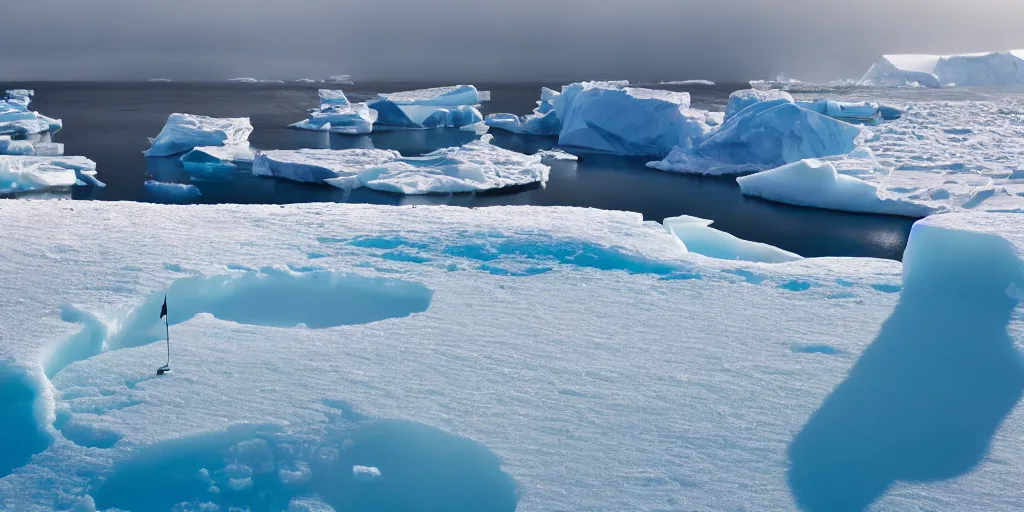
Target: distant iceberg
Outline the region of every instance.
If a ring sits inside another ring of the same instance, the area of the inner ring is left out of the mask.
[[[773,201],[795,205],[853,212],[922,217],[937,211],[933,207],[890,195],[878,186],[855,177],[840,174],[832,163],[813,159],[806,159],[774,169],[736,179],[744,195],[761,197]]]
[[[152,78],[146,81],[153,83],[169,83],[173,81],[171,79],[161,78]]]
[[[553,101],[560,93],[544,86],[541,91],[541,99],[537,103],[538,107],[534,109],[532,114],[524,116],[505,113],[489,114],[484,121],[487,126],[519,134],[538,135],[545,136],[558,135],[561,129],[561,124],[554,109]]]
[[[404,157],[396,151],[373,149],[330,150],[325,149],[274,150],[257,153],[253,166],[253,174],[316,183],[325,183],[347,190],[362,187],[407,195],[469,192],[546,182],[550,168],[542,163],[541,155],[526,155],[497,147],[490,143],[490,135],[459,147],[444,148],[420,157]]]
[[[779,263],[803,259],[798,255],[767,244],[744,240],[722,231],[709,227],[714,221],[686,215],[664,219],[663,224],[666,230],[680,239],[687,251],[718,259],[770,263]]]
[[[78,156],[72,157],[8,156],[0,156],[0,194],[66,189],[78,185],[89,185],[104,186],[95,178],[96,170],[96,163],[88,158]]]
[[[694,85],[710,86],[714,86],[717,84],[715,82],[708,80],[697,79],[693,80],[664,81],[659,82],[659,85],[675,85],[679,86]]]
[[[1024,49],[1011,51],[948,55],[904,54],[884,55],[872,65],[857,84],[864,86],[894,87],[917,86],[929,87],[952,86],[987,86],[1024,84]]]
[[[144,153],[149,157],[169,156],[187,152],[197,147],[210,146],[232,146],[247,145],[249,136],[253,130],[249,118],[215,118],[197,115],[174,113],[169,116],[162,130],[152,141],[151,148]]]
[[[313,79],[303,78],[294,80],[295,83],[307,84],[311,84],[318,83],[318,81]]]
[[[250,77],[243,77],[239,78],[235,78],[227,79],[226,82],[233,83],[242,83],[253,84],[261,82],[258,79]]]
[[[354,83],[350,75],[331,75],[326,80],[327,83],[343,85],[350,85],[354,84]]]
[[[483,122],[483,117],[475,107],[481,102],[477,89],[470,84],[427,89],[379,94],[376,99],[367,103],[369,107],[377,112],[377,119],[373,126],[388,129],[457,128]]]
[[[552,101],[556,115],[561,124],[558,144],[614,154],[640,156],[665,156],[676,146],[691,147],[701,142],[711,129],[707,121],[707,112],[690,108],[690,97],[688,93],[630,87],[628,82],[583,82],[564,86],[560,94],[554,97]]]
[[[293,128],[317,131],[328,131],[351,135],[367,134],[372,132],[373,126],[378,117],[377,112],[369,107],[364,103],[351,104],[342,90],[319,89],[320,108],[311,111],[307,119],[288,125]]]

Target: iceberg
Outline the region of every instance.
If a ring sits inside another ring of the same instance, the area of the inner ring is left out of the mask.
[[[663,160],[647,163],[648,167],[667,171],[712,174],[730,174],[775,167],[805,159],[848,154],[862,143],[862,130],[856,126],[801,107],[784,98],[756,103],[736,113],[692,150],[682,147],[677,148]]]
[[[845,102],[830,100],[820,100],[816,101],[800,101],[795,103],[800,107],[826,116],[853,124],[876,125],[880,123],[882,119],[881,107],[876,103],[868,102]],[[887,113],[890,118],[899,116],[896,112],[894,107],[888,107]]]
[[[364,135],[372,132],[374,122],[378,119],[377,111],[368,107],[366,103],[348,104],[326,104],[310,113],[307,119],[288,125],[292,128],[316,131],[327,131],[350,135]]]
[[[27,108],[34,96],[34,90],[24,89],[12,89],[10,90],[6,90],[6,101],[10,103],[17,104]]]
[[[12,135],[23,137],[45,133],[54,133],[62,129],[62,121],[58,119],[53,119],[28,109],[31,100],[34,95],[34,91],[23,89],[13,89],[6,92],[5,99],[0,100],[0,135]]]
[[[48,156],[62,156],[64,153],[64,144],[31,140],[12,140],[11,136],[7,135],[0,135],[0,155]]]
[[[800,256],[767,244],[744,240],[722,231],[709,227],[714,221],[686,215],[664,219],[663,224],[666,230],[680,239],[687,251],[715,259],[770,263],[781,263],[802,259]]]
[[[153,83],[169,83],[173,81],[171,79],[161,78],[152,78],[147,80],[148,82]]]
[[[328,83],[344,85],[351,85],[354,83],[352,80],[350,75],[332,75],[327,78],[326,81]]]
[[[538,107],[534,109],[532,114],[524,116],[505,113],[499,113],[488,115],[484,121],[487,126],[519,134],[547,136],[558,135],[561,129],[561,124],[554,110],[553,101],[560,93],[543,86],[541,93],[541,99],[537,102]]]
[[[878,186],[855,177],[840,174],[832,163],[813,159],[806,159],[773,169],[736,179],[744,195],[759,197],[777,202],[803,206],[860,213],[868,213],[914,217],[923,217],[935,212],[936,208],[927,205],[890,195]]]
[[[251,164],[254,158],[254,153],[247,142],[242,144],[227,146],[210,146],[196,147],[179,158],[186,170],[193,173],[215,173],[235,170],[242,164]]]
[[[483,117],[476,108],[480,101],[479,93],[473,85],[458,85],[428,89],[379,94],[376,99],[368,102],[368,106],[378,113],[374,127],[390,129],[455,128],[472,125],[483,121]]]
[[[144,184],[145,189],[153,195],[163,201],[179,203],[190,201],[197,197],[201,196],[201,192],[195,185],[189,184],[171,183],[152,180],[147,180]]]
[[[226,82],[231,83],[239,83],[252,84],[259,83],[260,80],[250,77],[242,77],[236,78],[227,79]]]
[[[636,156],[665,156],[676,146],[691,147],[701,142],[710,130],[706,112],[689,108],[690,98],[688,93],[629,87],[628,82],[583,82],[564,86],[561,93],[552,100],[557,119],[561,122],[558,144],[614,154]]]
[[[317,149],[281,150],[264,151],[257,154],[253,164],[253,174],[314,183],[325,183],[347,190],[364,187],[376,190],[408,195],[470,192],[547,182],[550,168],[541,163],[542,155],[526,155],[497,147],[490,143],[491,136],[487,135],[480,139],[458,147],[444,148],[419,157],[404,157],[396,151],[373,149],[353,149],[339,150]]]
[[[660,85],[673,85],[682,86],[693,85],[710,86],[714,86],[717,84],[714,82],[709,80],[697,79],[693,79],[691,80],[663,81],[659,82]]]
[[[79,156],[69,157],[15,156],[0,155],[0,194],[8,194],[66,189],[78,185],[87,185],[104,186],[96,178],[96,162]]]
[[[940,56],[917,54],[885,55],[874,63],[857,84],[864,86],[897,87],[916,85],[926,87],[955,86],[987,86],[1024,84],[1024,51],[1013,50],[1002,52],[989,52]]]
[[[187,152],[197,147],[210,146],[239,146],[248,144],[248,138],[253,130],[249,118],[215,118],[197,115],[174,113],[169,116],[164,126],[156,138],[152,139],[151,147],[144,153],[147,157],[169,156]]]

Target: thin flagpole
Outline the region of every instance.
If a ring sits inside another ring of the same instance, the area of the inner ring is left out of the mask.
[[[170,355],[169,334],[169,326],[168,315],[164,315],[166,335],[167,345],[167,362],[166,366],[170,367],[169,366]],[[166,303],[166,294],[165,296],[165,305]]]

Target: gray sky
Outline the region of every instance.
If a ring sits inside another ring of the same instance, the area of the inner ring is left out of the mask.
[[[589,78],[746,80],[773,77],[780,72],[806,80],[858,78],[881,53],[946,53],[1024,48],[1024,0],[632,0],[216,0],[34,0],[27,2],[10,2],[0,27],[0,81],[48,79],[220,79],[243,76],[271,79],[320,78],[333,74],[351,74],[357,80],[567,80]]]

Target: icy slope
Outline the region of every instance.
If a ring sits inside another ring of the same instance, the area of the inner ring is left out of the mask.
[[[4,435],[0,441],[0,508],[29,512],[85,508],[135,510],[200,510],[316,508],[323,510],[766,510],[838,510],[837,497],[887,510],[1013,510],[1023,499],[1024,415],[1014,406],[1020,391],[1014,348],[1023,340],[1020,311],[1004,292],[1020,282],[1021,247],[1017,215],[940,216],[915,229],[908,252],[906,293],[901,293],[899,263],[866,259],[809,259],[779,264],[731,262],[686,255],[673,235],[634,214],[581,209],[513,207],[475,209],[317,204],[285,206],[168,206],[120,203],[0,202],[0,271],[19,278],[0,281],[0,370]],[[166,290],[170,309],[173,372],[157,379],[152,372],[166,358],[158,313]],[[850,418],[875,418],[876,432]]]
[[[160,132],[151,142],[151,147],[144,154],[151,157],[169,156],[188,152],[197,147],[212,146],[231,146],[248,145],[248,136],[252,133],[253,128],[248,118],[215,118],[198,115],[175,113],[170,115]]]

